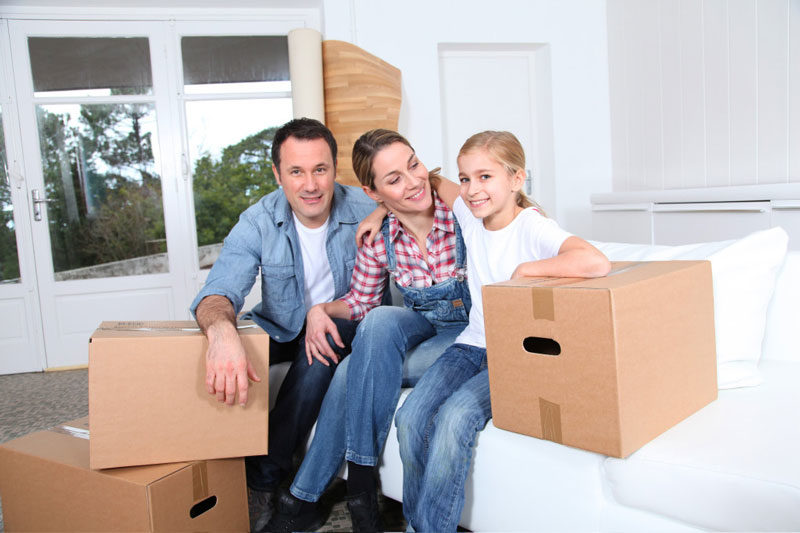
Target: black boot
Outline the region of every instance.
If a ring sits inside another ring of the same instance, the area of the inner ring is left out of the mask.
[[[259,531],[271,518],[274,510],[273,501],[274,491],[261,491],[248,488],[248,502],[250,526],[251,531]]]
[[[378,504],[376,491],[371,491],[348,497],[347,507],[350,513],[353,531],[356,533],[373,533],[382,531],[380,520]]]
[[[276,502],[274,515],[260,531],[274,533],[283,533],[311,531],[316,531],[326,523],[326,516],[321,511],[316,502],[306,502],[295,497],[287,491],[281,491]]]

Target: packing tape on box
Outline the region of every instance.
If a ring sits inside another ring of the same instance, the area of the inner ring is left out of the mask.
[[[540,397],[539,400],[540,415],[543,439],[549,440],[563,445],[562,435],[560,409],[560,405],[549,401]]]
[[[101,326],[96,329],[106,331],[182,331],[199,332],[202,330],[198,327],[180,327],[158,326],[147,326],[145,322],[116,322],[111,326]],[[255,328],[260,327],[254,323],[252,324],[237,324],[237,330]]]
[[[548,287],[534,287],[532,290],[532,295],[533,313],[534,319],[554,321],[554,312],[553,289]]]
[[[194,502],[207,498],[209,494],[207,464],[206,460],[201,462],[192,463],[193,498]]]

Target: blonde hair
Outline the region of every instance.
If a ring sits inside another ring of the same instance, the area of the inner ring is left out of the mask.
[[[375,190],[375,175],[372,167],[375,156],[382,150],[391,144],[400,143],[408,146],[411,150],[415,151],[407,139],[397,132],[384,129],[373,129],[361,135],[354,144],[351,157],[353,170],[362,186]],[[441,169],[438,167],[428,172],[431,183],[435,186],[441,177],[439,173]]]
[[[458,157],[473,151],[482,149],[487,151],[492,158],[502,165],[509,174],[513,175],[520,171],[525,172],[525,157],[524,150],[520,142],[512,133],[505,131],[496,131],[488,130],[473,135],[465,141],[458,153]],[[516,194],[516,202],[518,206],[523,208],[532,207],[536,208],[542,215],[546,216],[544,210],[534,201],[527,196],[521,189]]]

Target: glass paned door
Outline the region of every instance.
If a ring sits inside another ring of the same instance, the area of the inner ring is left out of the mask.
[[[131,21],[49,21],[9,20],[19,114],[30,220],[47,368],[67,367],[87,363],[87,340],[103,320],[166,320],[184,317],[185,285],[180,273],[173,272],[167,241],[171,230],[166,205],[174,201],[177,178],[173,166],[163,164],[162,157],[175,144],[165,143],[163,132],[173,132],[166,96],[171,93],[165,55],[153,52],[165,49],[169,40],[169,24]],[[164,168],[172,169],[172,175],[164,174]]]
[[[28,41],[44,186],[34,201],[35,218],[43,217],[42,208],[46,206],[55,281],[149,274],[168,271],[161,181],[154,149],[157,144],[156,110],[151,98],[142,98],[153,94],[148,38],[70,37],[29,37]]]
[[[271,166],[270,150],[274,133],[279,126],[292,118],[291,85],[289,81],[287,40],[285,36],[194,36],[181,38],[186,124],[188,135],[188,156],[193,189],[199,265],[201,269],[211,268],[218,255],[224,238],[236,222],[241,212],[277,187]]]

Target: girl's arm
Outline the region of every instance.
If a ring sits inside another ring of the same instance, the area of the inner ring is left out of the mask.
[[[601,277],[607,275],[611,267],[610,263],[603,253],[581,238],[574,236],[569,236],[561,246],[557,255],[551,258],[541,260],[522,263],[516,267],[511,279],[522,277],[575,277],[588,278]]]
[[[457,184],[446,178],[443,177],[438,179],[431,178],[431,187],[435,190],[442,201],[452,210],[453,206],[460,193],[460,186]]]
[[[375,237],[379,232],[384,219],[388,214],[388,209],[382,203],[377,206],[375,210],[362,220],[357,228],[355,237],[356,241],[356,245],[359,249],[363,244],[372,244]]]

